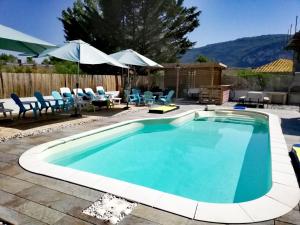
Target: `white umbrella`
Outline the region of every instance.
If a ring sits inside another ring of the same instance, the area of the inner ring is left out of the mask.
[[[39,57],[50,56],[51,56],[65,60],[69,61],[76,62],[79,64],[89,64],[93,65],[100,64],[108,64],[119,67],[124,68],[128,68],[127,66],[122,64],[113,58],[103,52],[99,50],[87,43],[81,40],[75,40],[73,41],[69,41],[65,44],[61,46],[58,48],[51,50],[47,50],[39,55]]]
[[[131,49],[126,49],[128,50],[123,50],[109,55],[111,56],[111,57],[117,60],[121,63],[128,65],[132,65],[146,67],[164,67],[159,64],[146,57]]]
[[[138,66],[145,67],[157,67],[162,68],[163,66],[146,57],[131,49],[126,49],[128,50],[123,50],[109,55],[111,56],[111,57],[117,60],[121,63],[128,65]],[[129,72],[129,68],[128,71],[127,77],[129,85],[128,89],[130,89]],[[124,108],[128,109],[128,99],[127,102],[127,106]]]
[[[72,41],[69,41],[65,44],[55,49],[51,50],[47,50],[40,54],[39,57],[41,57],[50,56],[69,61],[76,62],[78,63],[78,75],[79,73],[79,64],[88,64],[92,65],[101,64],[108,64],[119,67],[124,68],[128,68],[127,66],[120,63],[116,60],[87,43],[81,40],[76,40]],[[75,116],[79,115],[81,115],[77,113],[77,107],[75,109]],[[77,92],[75,95],[75,100],[77,106],[77,94]],[[78,81],[76,84],[76,88],[78,88]]]

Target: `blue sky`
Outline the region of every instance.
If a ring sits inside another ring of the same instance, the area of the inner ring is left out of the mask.
[[[300,0],[185,0],[185,5],[190,6],[197,6],[202,12],[200,19],[201,26],[188,36],[191,40],[197,42],[196,47],[243,37],[267,34],[274,34],[287,33],[290,24],[295,22],[295,16],[300,14]],[[0,24],[6,25],[55,44],[61,44],[64,40],[64,36],[62,24],[57,18],[61,15],[61,11],[72,5],[74,0],[0,0]]]

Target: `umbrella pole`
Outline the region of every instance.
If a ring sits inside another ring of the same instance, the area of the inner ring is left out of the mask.
[[[75,107],[74,112],[75,110],[74,114],[71,114],[71,117],[82,117],[82,116],[79,111],[79,114],[78,111],[78,96],[79,80],[79,62],[78,60],[77,67],[77,71],[76,86],[75,101]]]
[[[126,91],[127,89],[128,88],[129,90],[128,90],[126,95],[126,106],[122,108],[125,110],[126,110],[130,109],[129,105],[129,101],[128,100],[129,96],[127,94],[131,94],[129,93],[128,93],[130,90],[129,88],[128,87],[129,87],[129,67],[127,70],[127,86],[126,88],[125,86]]]

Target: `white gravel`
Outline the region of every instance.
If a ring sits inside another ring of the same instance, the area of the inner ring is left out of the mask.
[[[116,224],[122,220],[125,216],[130,214],[131,212],[137,205],[136,203],[131,203],[124,199],[120,198],[117,197],[110,194],[103,194],[101,198],[97,201],[92,204],[91,206],[84,210],[83,209],[83,213],[92,216],[110,223],[111,224]]]

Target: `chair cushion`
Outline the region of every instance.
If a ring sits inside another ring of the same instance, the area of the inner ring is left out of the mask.
[[[300,160],[300,145],[299,144],[295,144],[293,147],[294,150],[299,160]]]
[[[105,95],[105,92],[103,90],[99,90],[97,91],[99,95]]]
[[[67,97],[70,98],[68,97],[72,98],[72,94],[70,93],[63,93],[63,97]]]

